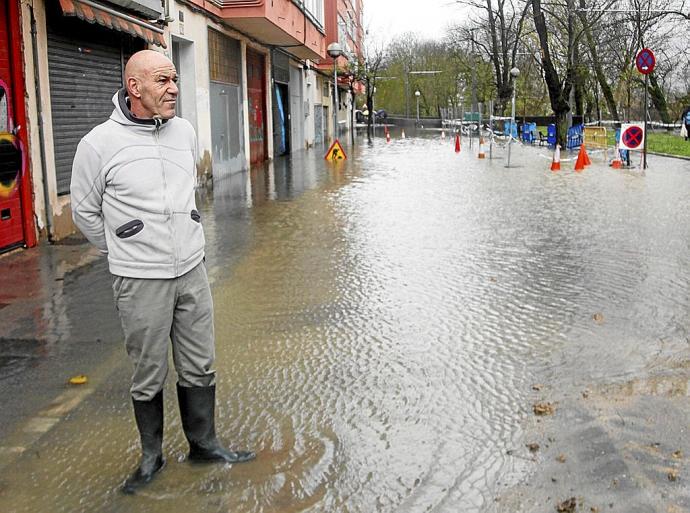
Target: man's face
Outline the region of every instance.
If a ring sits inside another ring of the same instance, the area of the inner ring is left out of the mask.
[[[179,91],[177,84],[177,74],[174,66],[171,62],[154,66],[142,74],[138,79],[141,106],[142,110],[138,115],[144,118],[150,118],[159,117],[163,119],[172,119],[175,115],[176,102]]]

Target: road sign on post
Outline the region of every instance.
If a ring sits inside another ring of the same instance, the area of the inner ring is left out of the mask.
[[[651,74],[655,67],[656,60],[653,52],[649,48],[644,48],[637,54],[636,61],[636,66],[638,70],[641,74],[646,75]]]
[[[648,115],[648,86],[649,74],[652,73],[655,67],[656,61],[654,54],[649,48],[644,48],[637,54],[636,61],[636,66],[639,72],[645,76],[644,103],[645,112],[644,117],[644,133],[646,134]],[[643,169],[647,169],[647,145],[645,137],[643,148]]]
[[[627,150],[634,150],[638,151],[641,150],[644,144],[645,134],[645,130],[641,124],[622,124],[621,128],[620,143],[620,149]]]

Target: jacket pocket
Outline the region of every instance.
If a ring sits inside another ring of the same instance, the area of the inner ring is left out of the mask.
[[[176,236],[176,243],[179,261],[183,266],[192,258],[196,258],[202,256],[204,245],[203,225],[201,224],[200,215],[197,221],[188,211],[174,216],[174,229]]]
[[[141,231],[144,227],[144,222],[138,219],[136,219],[126,223],[122,225],[116,229],[116,234],[118,238],[124,239],[135,235]]]
[[[200,213],[196,210],[192,210],[190,215],[191,215],[192,220],[193,220],[198,223],[202,222],[201,221],[201,217]]]

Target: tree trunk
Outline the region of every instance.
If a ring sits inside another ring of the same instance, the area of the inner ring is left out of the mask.
[[[556,112],[556,124],[558,144],[560,144],[563,149],[567,149],[567,135],[569,127],[568,111]]]
[[[567,118],[570,108],[568,101],[572,85],[572,61],[568,62],[566,78],[562,86],[556,69],[551,58],[546,21],[541,8],[541,0],[533,0],[532,4],[534,17],[534,23],[539,39],[542,57],[542,64],[544,72],[544,76],[549,94],[550,103],[556,117],[557,141],[564,149],[566,147],[568,123]]]
[[[578,13],[585,32],[585,37],[597,80],[600,86],[610,114],[614,121],[619,122],[619,117],[615,100],[611,88],[606,79],[598,52],[596,43],[592,35],[590,27],[583,12]],[[585,4],[584,0],[580,0],[580,7],[585,9]]]
[[[513,90],[512,81],[503,82],[503,86],[497,90],[497,102],[494,110],[496,115],[504,116],[506,108],[511,104],[512,100],[512,96]]]
[[[668,105],[664,94],[659,84],[655,74],[651,73],[649,76],[649,93],[653,103],[660,116],[663,123],[668,124],[672,123],[672,121],[668,111]]]
[[[368,78],[365,80],[366,84],[366,89],[367,105],[369,109],[369,115],[367,119],[367,138],[369,143],[371,143],[373,138],[373,121],[375,114],[375,110],[373,94],[373,88],[369,79]]]
[[[355,119],[355,110],[356,104],[355,99],[355,95],[353,81],[350,85],[351,105],[350,113],[351,121],[351,143],[354,147],[355,143],[356,128]]]
[[[585,80],[586,72],[583,68],[585,67],[578,64],[575,69],[574,78],[574,102],[575,114],[584,117],[584,112]],[[579,47],[575,45],[573,63],[580,63]]]

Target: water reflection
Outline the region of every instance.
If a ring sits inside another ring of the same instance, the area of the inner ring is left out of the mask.
[[[455,156],[450,140],[397,139],[349,149],[350,160],[333,165],[312,151],[225,178],[200,198],[215,298],[219,379],[218,433],[225,441],[257,448],[257,462],[233,467],[191,466],[184,459],[185,446],[171,386],[166,392],[166,470],[141,497],[122,497],[116,488],[136,462],[138,452],[127,394],[127,369],[122,368],[0,478],[1,511],[293,512],[300,511],[357,512],[492,512],[497,491],[520,477],[527,463],[513,452],[523,447],[521,424],[527,414],[530,385],[548,379],[566,389],[585,383],[627,381],[655,362],[674,362],[687,353],[690,211],[686,190],[690,165],[658,159],[646,176],[618,173],[596,163],[583,174],[552,174],[538,150],[514,148],[512,158],[522,167],[505,169],[503,160],[477,161],[468,151]],[[595,312],[602,312],[604,322],[592,322]]]

